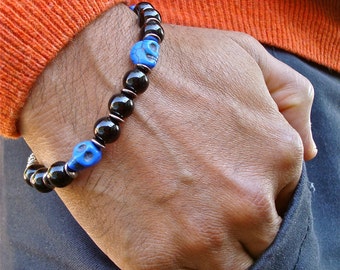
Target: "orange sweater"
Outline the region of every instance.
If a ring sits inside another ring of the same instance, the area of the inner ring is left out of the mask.
[[[149,0],[161,12],[164,22],[184,25],[233,30],[245,32],[253,36],[262,42],[289,51],[314,62],[340,72],[339,50],[340,32],[340,0],[263,0],[259,1],[247,0],[199,0],[195,1],[187,0]],[[119,2],[126,2],[122,0],[0,0],[0,135],[14,138],[20,136],[16,124],[29,93],[30,88],[46,66],[75,34],[82,30],[85,26],[106,10]]]

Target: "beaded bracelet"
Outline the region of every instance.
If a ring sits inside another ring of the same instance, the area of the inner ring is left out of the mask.
[[[120,134],[120,123],[124,122],[124,118],[126,118],[132,114],[134,107],[133,99],[146,90],[149,84],[147,75],[150,70],[155,67],[158,59],[160,44],[164,37],[164,31],[161,25],[161,17],[158,11],[154,9],[150,3],[142,2],[134,6],[129,7],[138,15],[138,23],[141,28],[140,39],[132,48],[130,52],[130,57],[132,62],[135,66],[133,70],[128,71],[123,78],[123,88],[120,94],[113,95],[109,101],[108,105],[109,109],[109,115],[98,120],[94,126],[94,139],[85,141],[79,143],[74,147],[71,159],[67,162],[61,161],[56,162],[47,168],[39,163],[33,153],[29,156],[26,168],[23,175],[25,182],[39,191],[45,193],[52,191],[56,187],[61,188],[70,184],[77,176],[79,171],[97,164],[101,160],[102,154],[102,149],[108,144],[117,140]]]

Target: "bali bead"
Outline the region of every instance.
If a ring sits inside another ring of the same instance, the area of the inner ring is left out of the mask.
[[[140,12],[138,18],[139,22],[139,26],[142,27],[143,25],[152,21],[154,21],[158,23],[161,23],[161,17],[158,11],[152,8],[148,8],[150,9],[145,9],[141,11]]]
[[[122,93],[117,95],[112,96],[110,100],[108,105],[110,113],[111,114],[115,115],[122,118],[125,118],[131,115],[133,111],[134,107],[134,103],[132,99],[125,95],[125,94]]]
[[[120,134],[120,128],[118,123],[111,118],[109,117],[105,117],[100,119],[96,122],[94,129],[94,132],[95,136],[104,142],[104,144],[111,143],[117,140]]]
[[[146,66],[151,69],[155,67],[157,63],[159,55],[159,45],[156,41],[152,40],[144,40],[137,42],[132,48],[130,52],[130,57],[132,62],[137,65],[142,65]]]
[[[149,81],[147,75],[142,71],[138,68],[134,68],[136,69],[130,71],[126,73],[123,79],[123,85],[125,89],[131,90],[135,93],[138,94],[143,93],[147,88],[149,84]]]
[[[43,179],[47,171],[47,168],[40,168],[32,175],[31,180],[31,185],[40,192],[45,193],[49,192],[53,190],[53,187],[49,186],[48,186],[44,183]]]
[[[148,37],[149,36],[153,36],[157,39],[160,44],[164,38],[164,31],[160,24],[156,22],[152,21],[152,22],[145,24],[141,29],[141,38],[142,40]]]
[[[131,90],[127,89],[123,89],[122,88],[121,93],[125,95],[131,99],[133,99],[137,97],[137,94]],[[140,70],[146,74],[148,72],[143,71],[143,69]]]
[[[91,141],[83,141],[76,145],[73,151],[73,153],[72,158],[68,161],[66,165],[68,169],[74,172],[78,172],[78,171],[92,166],[96,164],[101,160],[102,156],[102,154],[99,148]]]
[[[44,177],[44,181],[47,181],[52,185],[56,187],[64,187],[68,185],[72,182],[74,178],[66,172],[65,168],[66,162],[60,161],[51,165],[46,174],[46,177]]]
[[[133,11],[139,16],[141,11],[145,10],[146,9],[151,9],[155,8],[149,3],[145,2],[141,2],[139,3],[133,7]]]
[[[97,137],[95,137],[91,140],[97,147],[97,148],[101,149],[105,148],[105,144],[104,141]]]
[[[54,189],[55,187],[55,186],[51,184],[49,180],[47,178],[47,172],[46,172],[43,177],[43,182],[45,186],[51,189]]]
[[[31,182],[30,181],[32,175],[39,169],[44,168],[44,166],[40,164],[34,164],[27,166],[23,174],[23,177],[25,181],[28,185],[32,186]]]

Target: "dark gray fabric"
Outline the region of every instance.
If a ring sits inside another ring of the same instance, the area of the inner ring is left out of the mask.
[[[39,193],[22,181],[22,169],[26,166],[27,156],[31,153],[23,140],[14,141],[0,140],[1,169],[0,176],[1,187],[0,208],[0,270],[20,270],[24,269],[31,270],[66,270],[116,269],[113,263],[97,247],[70,214],[55,192],[44,194]]]
[[[327,270],[340,269],[340,74],[302,60],[289,54],[279,50],[271,49],[274,56],[292,67],[310,80],[314,87],[315,91],[315,98],[312,110],[312,125],[313,135],[319,150],[316,158],[306,164],[309,181],[313,183],[315,190],[312,198],[313,222],[315,233],[317,237],[320,249],[320,269]]]
[[[270,52],[279,59],[287,63],[304,75],[313,83],[315,90],[315,102],[312,113],[312,120],[314,136],[319,150],[318,157],[305,165],[302,177],[275,241],[271,246],[251,269],[281,269],[285,270],[294,269],[315,269],[338,270],[340,265],[340,202],[339,198],[340,188],[340,85],[339,74],[335,73],[306,62],[290,54],[269,47]],[[22,140],[10,141],[0,139],[0,181],[1,185],[0,210],[0,270],[25,269],[115,269],[114,264],[100,251],[72,217],[55,193],[45,194],[40,194],[27,186],[22,179],[22,171],[25,165],[29,150]]]

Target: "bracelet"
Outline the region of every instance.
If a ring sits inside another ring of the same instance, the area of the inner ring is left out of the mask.
[[[129,7],[138,15],[138,23],[141,28],[140,32],[141,40],[134,44],[130,52],[130,58],[135,68],[126,73],[123,79],[123,88],[120,94],[113,95],[110,99],[108,104],[109,112],[108,116],[98,119],[94,126],[94,135],[93,139],[81,142],[74,147],[71,159],[66,162],[62,161],[56,162],[47,168],[39,163],[33,153],[29,156],[23,176],[26,183],[37,190],[44,193],[50,192],[56,187],[61,188],[70,184],[77,176],[79,171],[97,164],[102,159],[102,149],[104,149],[106,144],[112,143],[117,140],[120,134],[120,128],[119,124],[124,122],[124,119],[132,114],[134,107],[133,99],[146,90],[149,84],[147,75],[157,62],[159,54],[159,45],[162,41],[164,37],[164,31],[161,25],[161,17],[158,11],[150,4],[146,2],[142,2],[134,6]]]

